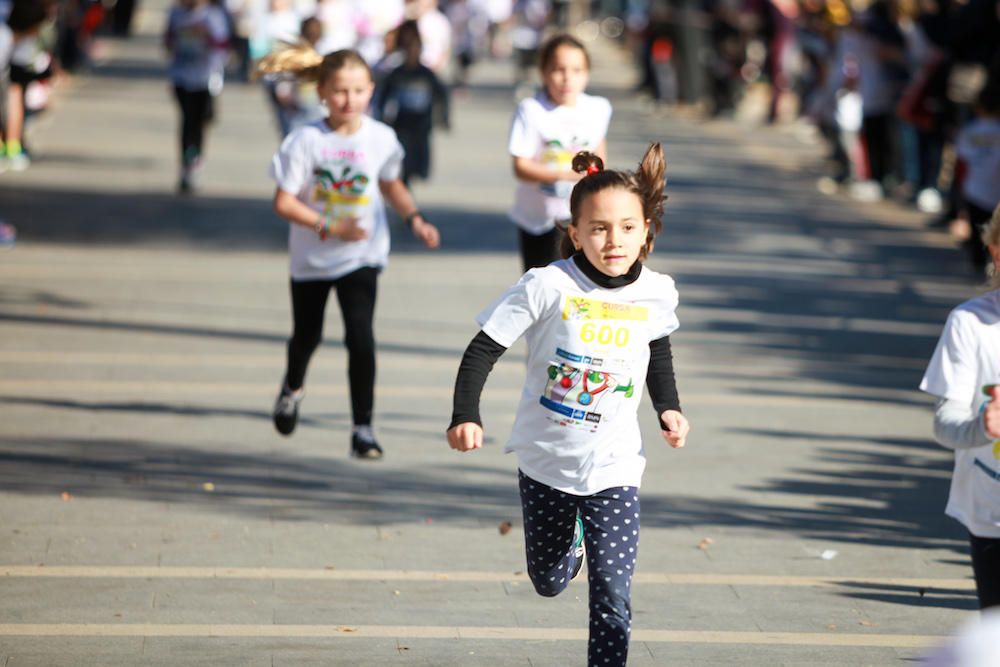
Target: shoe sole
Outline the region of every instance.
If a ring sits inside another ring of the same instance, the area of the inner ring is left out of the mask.
[[[382,451],[374,448],[363,451],[359,451],[351,448],[351,457],[366,460],[378,460],[383,458],[384,454]]]

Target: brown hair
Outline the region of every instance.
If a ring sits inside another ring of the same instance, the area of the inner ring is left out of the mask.
[[[549,38],[543,45],[539,51],[539,67],[543,72],[550,66],[558,48],[565,46],[578,49],[583,53],[588,71],[591,67],[591,63],[589,54],[583,43],[575,37],[566,33],[560,33]]]
[[[321,83],[325,81],[335,72],[350,66],[362,67],[372,77],[371,68],[357,51],[350,49],[337,50],[323,57],[308,44],[302,43],[275,51],[262,58],[254,72],[258,76],[270,74],[289,74],[299,81]]]
[[[584,151],[579,153],[573,158],[572,167],[575,172],[587,174],[574,187],[570,197],[571,225],[577,224],[584,199],[605,189],[618,188],[634,194],[639,198],[642,204],[644,219],[649,222],[646,241],[640,252],[639,261],[645,260],[653,249],[655,237],[661,232],[664,204],[668,196],[664,193],[666,162],[660,143],[654,143],[649,146],[636,171],[604,170],[603,160],[594,153]],[[562,240],[561,253],[565,259],[577,251],[568,234]]]
[[[980,238],[983,244],[988,248],[991,246],[1000,246],[1000,204],[994,210],[990,221],[983,227]],[[993,289],[1000,288],[1000,273],[998,273],[995,262],[991,261],[988,267],[988,271],[990,278],[990,284]]]

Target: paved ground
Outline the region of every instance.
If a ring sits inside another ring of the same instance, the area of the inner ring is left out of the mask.
[[[513,231],[503,216],[513,190],[503,146],[513,100],[506,67],[481,66],[473,92],[458,99],[453,133],[438,137],[436,179],[416,189],[423,208],[443,228],[444,249],[425,253],[397,226],[393,260],[382,281],[377,326],[380,348],[377,429],[389,455],[378,465],[349,460],[345,362],[336,310],[310,375],[303,427],[289,440],[275,434],[268,419],[289,326],[284,225],[270,213],[266,164],[277,140],[260,90],[230,85],[211,136],[204,192],[191,200],[175,197],[174,117],[155,37],[163,15],[147,9],[138,38],[113,46],[101,68],[73,83],[35,128],[36,162],[28,172],[0,176],[0,212],[22,233],[17,247],[0,259],[0,665],[582,665],[587,611],[582,583],[552,601],[535,596],[525,578],[513,459],[500,453],[520,387],[524,348],[513,348],[494,372],[483,400],[489,446],[461,457],[443,444],[453,376],[476,311],[518,276]],[[682,402],[696,430],[682,452],[659,445],[650,410],[643,424],[649,447],[631,665],[897,664],[911,662],[973,612],[974,602],[962,532],[943,515],[950,458],[930,441],[930,403],[914,390],[949,307],[976,292],[958,253],[917,216],[890,204],[874,206],[819,195],[813,186],[818,151],[789,131],[693,121],[649,109],[629,94],[633,75],[613,52],[600,49],[593,87],[616,102],[610,150],[615,166],[630,166],[650,140],[664,141],[670,162],[668,224],[650,265],[675,275],[682,295],[682,329],[674,336]]]

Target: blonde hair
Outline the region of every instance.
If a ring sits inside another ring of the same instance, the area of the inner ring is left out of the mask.
[[[644,219],[649,223],[646,241],[638,256],[640,261],[644,261],[653,250],[655,238],[662,229],[662,218],[666,196],[664,192],[665,182],[666,162],[661,144],[653,143],[648,148],[637,169],[633,171],[605,170],[602,158],[588,151],[577,153],[572,162],[574,172],[587,174],[575,186],[570,197],[571,225],[577,224],[583,199],[605,189],[619,188],[636,195],[641,201]],[[568,235],[563,240],[561,251],[562,257],[568,257],[576,251]]]
[[[320,83],[324,82],[335,72],[346,67],[355,66],[364,68],[371,78],[372,73],[368,64],[358,52],[351,49],[343,49],[323,56],[305,42],[278,49],[261,59],[255,70],[256,76],[288,74],[300,81]]]
[[[981,241],[987,248],[1000,246],[1000,204],[994,210],[990,220],[982,229],[980,237]],[[995,289],[1000,287],[1000,274],[997,270],[995,261],[991,261],[988,266],[988,273],[990,277],[990,286]]]

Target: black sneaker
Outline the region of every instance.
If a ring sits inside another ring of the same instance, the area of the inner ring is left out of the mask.
[[[383,451],[378,444],[370,427],[359,427],[352,433],[351,446],[351,455],[356,458],[374,460],[383,458]]]
[[[283,435],[290,435],[295,430],[297,423],[299,405],[304,396],[304,390],[300,390],[293,392],[284,385],[276,400],[273,412],[273,419],[276,430]]]
[[[583,542],[584,535],[582,519],[577,515],[574,533],[573,552],[576,557],[574,568],[571,579],[575,579],[580,572],[585,559],[585,548]]]

